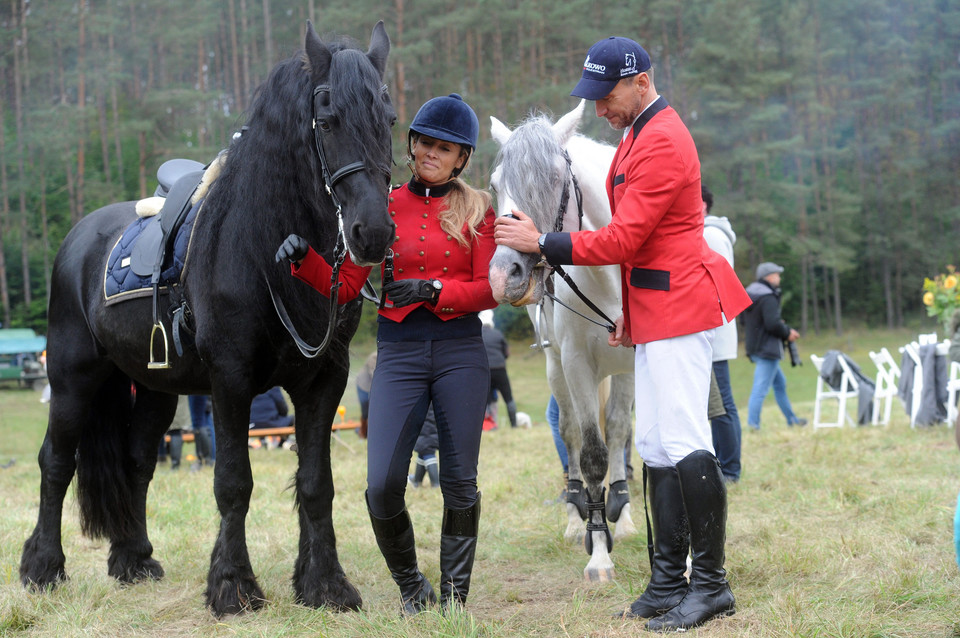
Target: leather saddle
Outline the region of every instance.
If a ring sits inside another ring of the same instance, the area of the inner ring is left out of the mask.
[[[143,277],[153,277],[152,283],[157,284],[165,262],[172,255],[172,244],[192,205],[192,197],[200,183],[204,173],[204,165],[197,161],[184,159],[173,159],[162,164],[158,170],[157,176],[159,184],[154,196],[166,198],[162,208],[144,228],[133,247],[130,257],[130,268],[136,274]]]

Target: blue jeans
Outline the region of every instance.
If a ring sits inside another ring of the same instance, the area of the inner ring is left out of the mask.
[[[195,431],[202,429],[206,429],[209,434],[209,438],[211,447],[210,454],[211,456],[210,461],[215,461],[215,453],[216,447],[213,423],[212,413],[206,410],[209,397],[205,395],[188,395],[188,403],[191,416],[192,426]]]
[[[789,425],[794,425],[799,421],[792,409],[786,390],[786,379],[780,367],[780,359],[767,359],[751,356],[751,361],[756,365],[753,385],[748,406],[748,425],[758,431],[760,427],[760,414],[764,400],[772,385],[775,398]]]
[[[719,388],[726,414],[715,418],[711,420],[711,426],[715,453],[724,476],[733,480],[739,480],[741,469],[741,424],[731,388],[728,360],[713,362],[713,369]]]
[[[559,407],[554,396],[551,394],[548,404],[545,415],[551,430],[556,449],[562,465],[564,473],[567,473],[569,464],[568,455],[565,444],[559,432]]]

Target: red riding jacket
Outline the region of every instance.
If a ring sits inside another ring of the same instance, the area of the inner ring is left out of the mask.
[[[698,332],[720,326],[724,320],[730,321],[751,304],[750,300],[734,271],[722,256],[710,249],[703,238],[703,219],[699,159],[692,137],[674,110],[661,97],[642,113],[619,145],[608,175],[607,189],[612,211],[611,224],[598,230],[570,233],[569,246],[564,246],[563,233],[547,245],[548,259],[553,263],[585,265],[620,264],[622,277],[624,325],[634,343],[644,343]]]
[[[407,183],[391,191],[389,211],[398,227],[393,247],[394,279],[438,279],[444,284],[435,306],[422,302],[398,308],[382,308],[379,314],[398,323],[419,306],[424,306],[445,321],[496,306],[488,280],[489,263],[495,249],[493,233],[495,215],[492,208],[488,209],[475,241],[466,249],[441,228],[438,215],[444,203],[444,197],[414,194]],[[291,265],[291,273],[323,294],[329,296],[332,267],[311,248],[299,267]],[[369,266],[363,267],[355,265],[348,256],[340,269],[338,281],[342,282],[338,295],[338,302],[345,303],[358,295],[371,270]]]

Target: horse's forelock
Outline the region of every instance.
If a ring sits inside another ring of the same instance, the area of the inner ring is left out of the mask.
[[[335,115],[350,136],[363,151],[369,167],[389,171],[389,161],[391,157],[388,105],[382,94],[383,82],[372,63],[362,51],[350,48],[341,50],[334,55],[330,71],[331,107]]]
[[[563,152],[552,130],[552,124],[547,116],[532,116],[516,128],[499,152],[499,163],[502,168],[502,186],[522,210],[532,218],[542,232],[552,231],[556,220],[557,208],[560,198],[558,190],[552,187],[557,171],[557,157]]]

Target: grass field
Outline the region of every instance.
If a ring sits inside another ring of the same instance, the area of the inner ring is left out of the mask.
[[[67,493],[63,537],[69,580],[51,593],[30,594],[19,585],[19,553],[35,522],[40,487],[36,456],[46,425],[46,408],[32,391],[0,388],[0,619],[0,636],[343,636],[632,636],[643,633],[639,622],[611,619],[611,613],[639,596],[648,574],[639,481],[632,483],[634,518],[642,532],[613,548],[618,578],[611,584],[590,584],[581,580],[587,554],[563,541],[565,510],[553,502],[562,487],[559,464],[543,414],[549,392],[544,379],[543,356],[516,342],[507,365],[520,409],[533,417],[533,428],[484,433],[479,482],[484,495],[478,552],[467,612],[446,618],[431,612],[409,620],[399,618],[396,591],[376,546],[364,506],[365,443],[348,430],[335,439],[332,451],[337,492],[334,516],[341,563],[365,599],[363,612],[339,614],[294,605],[290,582],[298,535],[290,485],[297,457],[289,451],[251,450],[255,483],[246,534],[254,569],[269,601],[262,612],[217,620],[205,610],[202,599],[208,562],[219,519],[212,495],[212,474],[158,466],[148,502],[148,523],[156,555],[166,569],[166,579],[123,588],[106,574],[107,544],[80,536],[73,491]],[[729,491],[727,570],[738,604],[737,615],[696,630],[696,635],[714,637],[960,637],[960,578],[952,543],[952,519],[960,482],[960,457],[951,428],[910,429],[901,405],[894,405],[894,423],[884,428],[788,429],[770,396],[759,433],[743,431],[743,480]],[[805,337],[799,344],[806,365],[786,370],[791,398],[799,415],[812,418],[815,375],[809,356],[835,347],[851,355],[871,377],[875,371],[866,352],[884,345],[893,350],[915,336],[905,332],[853,332],[844,337]],[[436,583],[442,501],[437,490],[408,490],[408,504],[416,527],[422,569]],[[741,357],[731,368],[736,401],[745,414],[753,367]],[[343,401],[350,419],[358,415],[352,383]],[[354,374],[373,345],[354,346]]]

